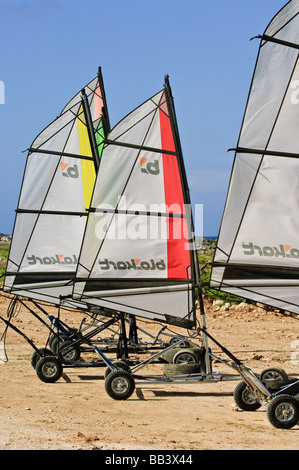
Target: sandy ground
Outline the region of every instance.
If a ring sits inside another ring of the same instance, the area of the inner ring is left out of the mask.
[[[32,347],[19,335],[9,328],[5,342],[8,361],[0,365],[1,383],[0,402],[1,406],[0,449],[7,450],[172,450],[299,450],[299,424],[290,430],[278,430],[269,423],[264,406],[255,412],[238,411],[234,405],[233,392],[239,380],[214,383],[199,383],[180,384],[136,382],[136,387],[132,396],[126,401],[116,401],[109,397],[105,390],[104,377],[105,368],[64,368],[63,376],[53,384],[44,383],[37,377],[35,369],[31,365]],[[269,366],[280,366],[290,374],[299,374],[299,324],[297,319],[258,307],[240,305],[231,307],[218,307],[206,301],[206,314],[208,330],[213,336],[236,355],[247,366],[257,373]],[[39,347],[44,347],[47,339],[47,329],[22,307],[12,322]],[[64,318],[70,326],[77,327],[83,316],[68,313]],[[234,372],[223,363],[214,363],[212,369],[228,374]],[[148,323],[139,323],[146,331],[157,332],[161,326]],[[1,315],[5,316],[9,300],[0,296]],[[161,375],[164,367],[157,364],[149,367],[151,373]],[[224,354],[219,354],[219,348],[210,343],[213,353],[225,359]],[[84,360],[88,361],[96,357],[90,353],[85,353]],[[4,330],[4,323],[0,322],[1,336]],[[144,340],[150,340],[143,333],[139,335]],[[140,373],[148,373],[145,367]]]

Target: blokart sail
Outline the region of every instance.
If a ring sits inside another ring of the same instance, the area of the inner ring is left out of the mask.
[[[195,302],[194,289],[199,281],[189,196],[171,90],[167,75],[164,88],[129,114],[112,129],[105,141],[78,264],[73,298],[126,313],[191,328],[195,323]]]
[[[298,237],[299,229],[298,206],[299,134],[299,0],[291,0],[278,13],[270,23],[262,36],[256,65],[241,129],[235,155],[229,188],[212,267],[210,287],[284,310],[299,314],[299,248]]]
[[[76,272],[79,253],[82,241],[89,206],[101,155],[102,143],[109,126],[109,121],[101,69],[99,69],[98,76],[85,86],[64,108],[59,116],[37,136],[29,149],[16,215],[3,289],[5,292],[58,304],[64,296],[70,296],[72,289],[71,284]],[[73,307],[84,307],[83,303],[70,300],[66,303]]]

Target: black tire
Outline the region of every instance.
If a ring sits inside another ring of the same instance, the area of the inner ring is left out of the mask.
[[[69,341],[64,341],[58,344],[58,354],[66,361],[78,361],[80,357],[80,350],[78,346],[77,345],[73,345],[73,342],[68,340]]]
[[[61,378],[63,370],[62,366],[58,359],[53,356],[47,356],[42,358],[37,362],[35,370],[37,375],[40,380],[46,383],[53,383],[57,381]]]
[[[36,365],[37,363],[42,357],[54,355],[50,349],[44,348],[42,348],[37,351],[34,351],[31,358],[31,364],[34,369],[36,368]]]
[[[123,361],[118,360],[111,363],[113,364],[113,365],[117,367],[117,368],[122,370],[129,371],[130,367],[129,368],[128,364]],[[104,377],[107,378],[108,376],[112,371],[113,370],[108,367],[107,367],[104,374]]]
[[[198,364],[200,361],[201,350],[200,349],[192,348],[189,348],[180,350],[174,355],[173,360],[173,364]]]
[[[173,359],[176,354],[184,349],[191,349],[195,351],[200,351],[200,349],[196,347],[192,347],[192,348],[188,346],[183,348],[179,346],[174,346],[174,347],[163,353],[162,353],[161,357],[166,361],[170,363],[173,363]]]
[[[241,409],[245,411],[255,411],[261,407],[262,406],[261,404],[256,398],[248,387],[246,383],[247,382],[241,381],[243,382],[239,382],[234,391],[234,399],[237,406]]]
[[[58,344],[63,343],[61,342],[68,341],[69,339],[69,337],[65,334],[60,334],[56,336],[54,335],[50,338],[49,342],[49,346],[50,348],[53,352],[55,355],[58,351]]]
[[[269,421],[275,428],[282,429],[290,429],[298,423],[299,419],[299,401],[294,397],[290,395],[283,394],[275,397],[271,400],[267,408],[267,416]]]
[[[277,390],[288,383],[289,379],[288,375],[282,368],[276,367],[269,367],[265,369],[264,369],[260,375],[260,379],[268,389],[275,390]]]
[[[169,346],[176,344],[181,340],[182,340],[182,337],[178,336],[173,336],[169,342]],[[191,345],[189,341],[188,340],[184,340],[184,341],[178,344],[178,347],[183,348],[191,347]]]
[[[108,395],[115,400],[125,400],[129,398],[133,393],[135,389],[135,382],[129,372],[122,370],[123,371],[117,370],[119,371],[112,371],[107,377],[105,381],[105,389]]]
[[[168,363],[170,364],[164,364],[163,369],[163,373],[165,377],[169,377],[170,378],[174,376],[180,375],[184,375],[197,374],[201,373],[201,365],[199,364],[172,364]]]

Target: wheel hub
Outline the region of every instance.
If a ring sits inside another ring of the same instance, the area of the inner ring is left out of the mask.
[[[286,403],[282,403],[281,405],[277,407],[276,411],[276,415],[279,420],[283,421],[287,421],[291,420],[294,416],[294,410],[292,406]]]
[[[117,379],[113,380],[112,385],[113,390],[117,393],[123,393],[127,391],[128,387],[128,382],[122,378],[115,378]]]
[[[43,371],[44,375],[48,377],[52,377],[56,372],[56,365],[50,362],[49,363],[45,363],[43,367]]]

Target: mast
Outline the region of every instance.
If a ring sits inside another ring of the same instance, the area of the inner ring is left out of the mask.
[[[90,144],[94,162],[96,172],[98,171],[100,162],[99,160],[99,156],[97,148],[97,143],[95,137],[90,110],[88,102],[88,99],[85,92],[85,89],[82,89],[81,93],[82,99],[83,110],[86,122],[87,129],[90,141]]]
[[[98,70],[98,74],[99,86],[101,91],[101,95],[103,102],[103,109],[102,107],[103,117],[102,116],[103,123],[105,136],[110,132],[111,128],[110,121],[107,104],[106,97],[105,89],[103,79],[101,67],[99,65]]]
[[[197,254],[194,224],[192,212],[191,201],[189,189],[185,167],[181,145],[178,128],[175,110],[174,103],[169,80],[169,76],[165,74],[165,87],[169,110],[171,114],[171,121],[175,140],[175,144],[178,154],[178,164],[185,194],[184,195],[186,202],[188,212],[186,217],[189,221],[188,227],[190,227],[189,238],[189,244],[192,243],[192,253],[191,260],[192,264],[191,267],[195,281],[195,286],[197,289],[197,294],[200,310],[200,322],[203,333],[203,342],[206,352],[205,357],[206,373],[211,374],[211,364],[208,352],[209,350],[207,334],[205,334],[206,326],[205,312],[202,294],[200,279],[200,271],[198,258]]]
[[[183,184],[185,195],[184,193],[188,212],[187,217],[189,220],[190,233],[189,234],[189,244],[192,240],[193,247],[192,251],[193,255],[193,260],[192,267],[197,288],[200,284],[200,274],[199,267],[198,258],[196,254],[196,249],[195,236],[194,225],[191,206],[191,201],[188,183],[185,168],[183,156],[179,134],[175,110],[173,98],[168,75],[165,75],[165,87],[169,110],[171,114],[171,123],[173,128],[173,132],[175,139],[175,144],[178,154],[178,161],[180,172],[181,177]]]

